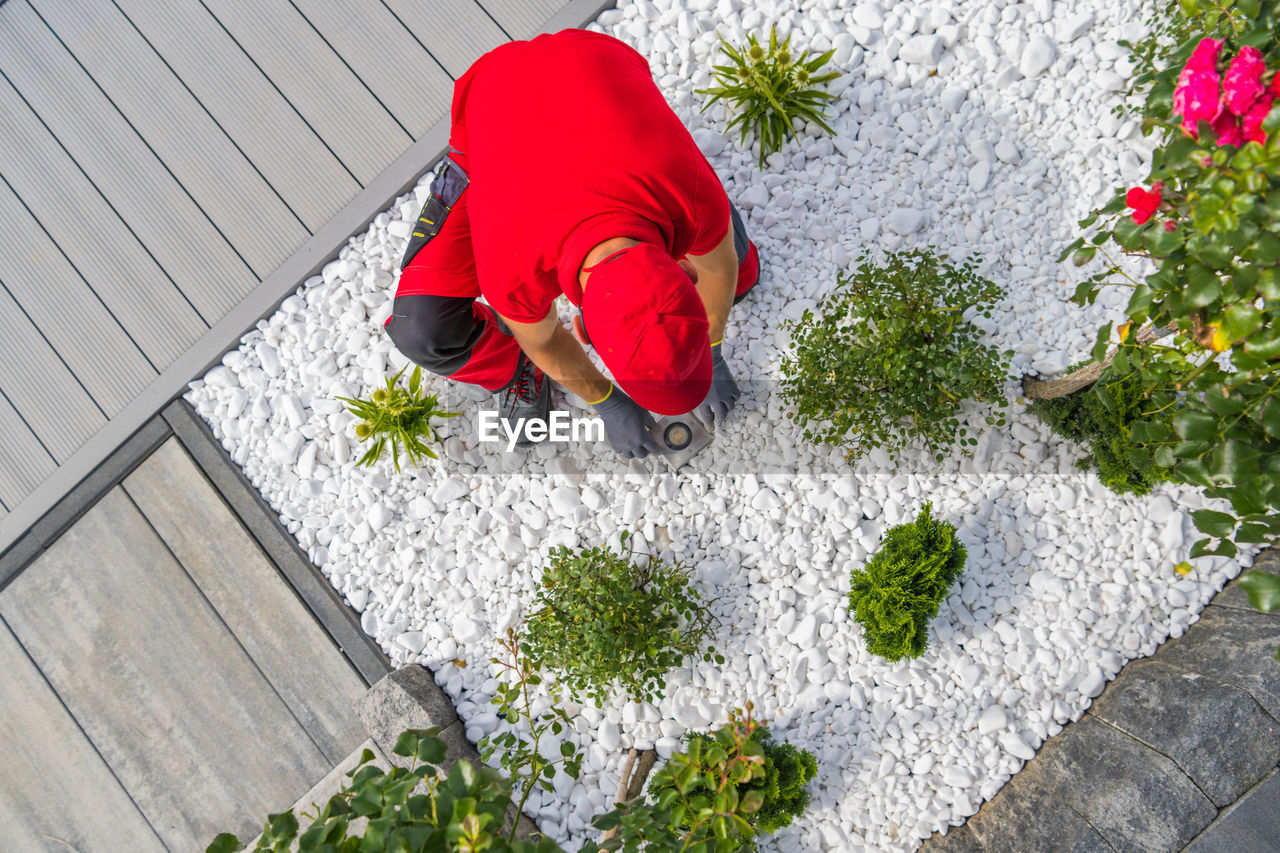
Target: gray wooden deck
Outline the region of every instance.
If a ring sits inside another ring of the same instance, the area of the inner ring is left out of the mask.
[[[178,392],[212,363],[433,163],[446,146],[452,83],[479,55],[503,42],[583,24],[613,3],[590,0],[0,0],[0,380],[0,554]]]

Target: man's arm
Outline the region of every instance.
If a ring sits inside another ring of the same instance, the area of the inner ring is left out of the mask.
[[[598,370],[572,335],[560,324],[553,305],[546,317],[535,323],[523,323],[503,318],[526,355],[548,376],[589,403],[602,399],[609,393],[611,384]]]
[[[706,310],[709,326],[709,342],[714,343],[722,340],[738,281],[738,261],[734,246],[732,225],[729,226],[724,237],[714,249],[703,255],[688,255],[687,260],[694,270],[695,286]]]

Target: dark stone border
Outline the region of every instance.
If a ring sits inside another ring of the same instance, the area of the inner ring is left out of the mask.
[[[357,615],[322,573],[301,550],[296,541],[281,525],[277,514],[265,501],[214,437],[209,427],[184,400],[177,399],[163,409],[161,416],[207,478],[334,642],[353,664],[367,686],[371,686],[392,670],[389,659],[373,639],[364,634]]]
[[[1214,598],[1184,636],[1164,643],[1151,657],[1130,662],[1081,717],[1043,745],[1035,757],[966,823],[925,841],[921,853],[1097,851],[1158,850],[1203,853],[1274,853],[1280,830],[1280,666],[1271,654],[1280,641],[1280,611],[1264,615],[1250,606],[1235,580]],[[1253,569],[1280,575],[1280,548],[1260,554]]]

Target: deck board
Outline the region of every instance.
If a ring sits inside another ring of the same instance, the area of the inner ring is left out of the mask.
[[[0,174],[64,252],[138,345],[156,370],[163,370],[205,327],[203,321],[121,218],[8,83],[0,79]]]
[[[100,0],[28,0],[172,173],[257,275],[232,282],[213,279],[190,283],[211,295],[206,316],[221,315],[304,241],[308,233],[300,221],[117,8]],[[200,294],[187,293],[194,303],[200,303]]]
[[[0,222],[4,222],[5,238],[0,241],[0,282],[42,332],[108,417],[120,410],[158,376],[136,344],[5,183],[0,183]]]
[[[480,55],[507,41],[506,36],[475,0],[385,0],[386,4],[423,44],[428,45],[435,57],[455,79],[461,76]]]
[[[93,271],[88,278],[158,368],[163,369],[208,327],[206,321],[172,282],[181,281],[189,286],[223,279],[241,283],[254,275],[199,209],[24,0],[12,0],[0,9],[0,69],[31,109],[12,107],[36,135],[25,146],[30,156],[48,159],[64,179],[82,170],[96,190],[83,190],[64,197],[48,192],[25,192],[17,181],[42,182],[45,177],[26,174],[19,164],[0,161],[0,170],[80,269]],[[85,195],[100,195],[118,215],[75,213]],[[72,215],[48,214],[40,207],[72,207]]]
[[[445,70],[390,11],[378,0],[293,0],[297,8],[369,88],[378,99],[399,121],[415,140],[449,112],[452,80]]]
[[[525,40],[533,38],[554,14],[564,5],[562,0],[480,0],[481,4],[513,40]]]
[[[361,189],[359,184],[317,134],[209,12],[195,0],[173,0],[158,4],[151,0],[116,0],[120,8],[272,186],[313,234]]]
[[[287,0],[203,0],[210,11],[331,148],[362,185],[368,183],[413,141],[405,131]]]
[[[116,486],[0,593],[0,613],[169,850],[201,850],[220,830],[250,836],[266,814],[285,809],[295,797],[328,772],[329,764],[183,569],[120,487]],[[240,815],[237,825],[220,825],[229,815]]]
[[[0,362],[0,389],[58,463],[62,462],[107,421],[102,412],[6,290],[0,292],[0,340],[5,342],[6,355]]]
[[[4,396],[0,396],[0,434],[5,437],[0,443],[0,500],[8,507],[15,507],[21,499],[55,470],[56,463],[21,417]]]

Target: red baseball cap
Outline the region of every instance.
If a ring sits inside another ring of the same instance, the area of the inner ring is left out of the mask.
[[[704,400],[710,388],[712,374],[709,329],[705,308],[688,273],[663,249],[651,243],[642,243],[615,253],[591,269],[580,307],[590,340],[621,389],[643,408],[663,416],[689,413]]]

